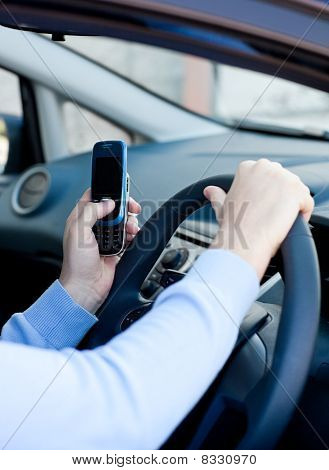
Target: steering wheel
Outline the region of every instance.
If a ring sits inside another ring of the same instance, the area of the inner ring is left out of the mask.
[[[273,448],[287,425],[302,391],[309,369],[316,337],[320,312],[320,277],[316,249],[309,227],[302,216],[298,217],[281,247],[284,271],[285,289],[281,316],[271,368],[266,370],[262,378],[248,395],[244,403],[247,419],[246,431],[237,447],[241,449],[250,449]],[[203,195],[203,189],[209,185],[216,185],[228,192],[233,180],[231,175],[209,177],[185,188],[167,201],[149,218],[123,256],[117,268],[115,279],[109,296],[99,311],[99,321],[85,338],[82,347],[93,348],[106,342],[120,332],[125,318],[132,312],[141,311],[150,305],[140,296],[140,287],[160,256],[174,232],[185,218],[208,202]],[[195,440],[191,447],[199,445]]]

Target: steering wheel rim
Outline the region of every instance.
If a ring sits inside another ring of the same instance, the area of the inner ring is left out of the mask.
[[[281,247],[284,271],[285,288],[281,319],[276,342],[272,366],[248,397],[246,401],[247,430],[238,446],[239,449],[250,449],[273,448],[288,423],[305,384],[311,361],[318,327],[320,312],[320,275],[316,249],[310,229],[302,216],[298,217]],[[219,186],[225,191],[229,190],[233,180],[232,175],[220,175],[201,180],[187,187],[168,200],[150,217],[123,256],[117,268],[115,279],[110,294],[99,311],[99,321],[88,334],[82,344],[83,348],[92,348],[103,344],[121,331],[121,323],[129,312],[148,303],[139,295],[140,287],[150,271],[157,261],[174,232],[184,219],[208,202],[203,194],[203,189],[209,185]]]

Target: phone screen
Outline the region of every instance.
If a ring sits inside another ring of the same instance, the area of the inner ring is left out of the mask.
[[[102,197],[110,197],[114,199],[120,199],[121,195],[122,185],[122,171],[121,167],[120,162],[117,158],[113,157],[96,157],[95,180],[95,185],[96,193]]]
[[[117,203],[114,210],[109,217],[114,220],[119,214],[122,191],[122,180],[123,176],[122,163],[122,158],[118,155],[110,156],[97,156],[94,163],[94,172],[92,192],[93,192],[92,196],[93,200],[99,200],[103,198],[111,198]]]

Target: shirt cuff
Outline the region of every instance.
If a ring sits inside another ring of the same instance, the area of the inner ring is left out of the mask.
[[[233,314],[236,319],[240,321],[244,318],[251,305],[256,299],[259,293],[259,289],[260,285],[258,277],[254,268],[239,256],[227,250],[219,249],[208,249],[203,252],[192,266],[186,277],[189,277],[202,283],[207,287],[208,295],[213,297],[220,301],[224,301],[226,309]]]
[[[23,313],[26,319],[38,333],[57,349],[60,349],[69,345],[73,346],[78,344],[87,332],[97,321],[96,317],[76,303],[74,301],[58,280],[56,280],[31,307],[30,307]]]

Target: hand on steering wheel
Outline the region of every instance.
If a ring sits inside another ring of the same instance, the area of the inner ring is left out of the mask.
[[[270,260],[275,254],[288,233],[299,212],[308,222],[314,207],[314,202],[308,187],[303,184],[299,177],[285,169],[280,164],[264,159],[257,161],[244,161],[239,166],[232,185],[222,206],[223,192],[220,188],[212,186],[205,188],[204,194],[211,202],[221,227],[217,236],[211,246],[215,248],[224,248],[234,252],[254,267],[261,281]],[[235,225],[240,216],[241,220]]]

